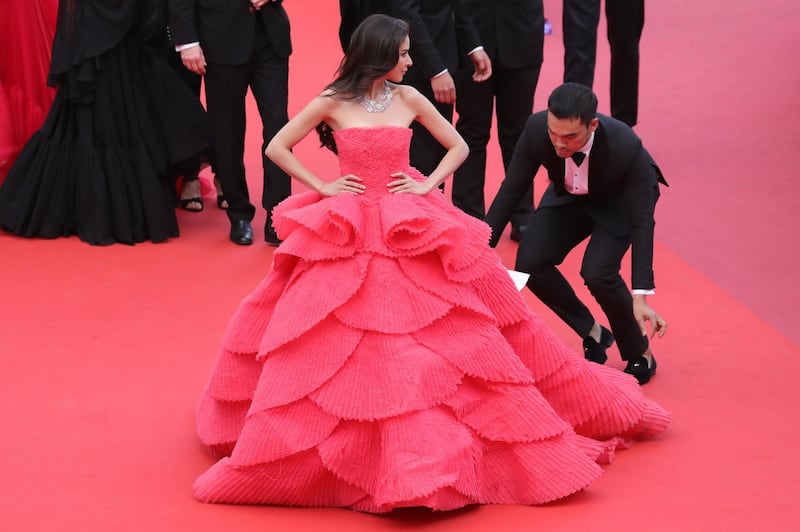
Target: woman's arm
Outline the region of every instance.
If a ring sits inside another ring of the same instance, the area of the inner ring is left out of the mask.
[[[447,151],[437,166],[421,184],[423,188],[419,190],[405,190],[401,179],[388,184],[393,192],[415,192],[425,194],[436,188],[462,164],[469,152],[467,144],[450,123],[444,118],[427,98],[411,87],[403,86],[403,100],[416,112],[416,118]],[[394,176],[399,177],[400,173]]]
[[[272,138],[265,151],[266,156],[289,175],[313,190],[327,196],[335,195],[343,192],[358,193],[363,192],[364,188],[358,177],[353,175],[343,176],[332,182],[323,181],[306,168],[292,152],[292,148],[305,138],[319,123],[329,118],[331,110],[339,103],[331,97],[325,96],[318,96],[293,118]]]

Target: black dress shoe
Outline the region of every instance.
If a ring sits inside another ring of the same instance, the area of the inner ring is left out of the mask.
[[[624,372],[633,376],[637,379],[640,385],[646,384],[655,373],[656,372],[657,364],[655,357],[651,355],[651,362],[649,365],[646,357],[642,356],[629,360],[624,371]]]
[[[279,246],[283,241],[278,237],[276,232],[272,225],[271,221],[271,217],[268,217],[265,226],[264,232],[265,238],[265,242],[269,245],[275,247]]]
[[[610,331],[604,327],[601,326],[601,336],[599,342],[595,341],[590,335],[583,339],[584,354],[586,359],[599,364],[604,364],[607,360],[606,349],[612,345],[614,341],[614,337]]]
[[[510,234],[510,239],[516,242],[520,242],[526,230],[527,226],[523,225],[516,226],[512,225],[512,228]]]
[[[231,223],[230,238],[231,242],[241,245],[250,245],[253,241],[253,234],[250,222],[246,220],[238,220]]]

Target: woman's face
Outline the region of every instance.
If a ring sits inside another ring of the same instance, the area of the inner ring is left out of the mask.
[[[400,83],[407,71],[413,64],[409,54],[410,40],[408,36],[406,36],[399,46],[398,53],[398,61],[394,68],[386,75],[387,79],[395,83]]]

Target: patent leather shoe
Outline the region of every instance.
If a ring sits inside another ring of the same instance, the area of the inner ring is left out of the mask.
[[[590,336],[585,337],[583,341],[584,355],[587,360],[600,364],[604,364],[607,360],[606,349],[610,347],[614,341],[614,336],[609,330],[601,326],[601,334],[599,343]]]
[[[624,372],[633,376],[636,378],[640,385],[646,384],[656,372],[657,364],[655,357],[651,354],[649,363],[646,357],[642,356],[629,360],[624,371]]]
[[[230,241],[236,244],[243,245],[249,245],[253,243],[253,234],[250,222],[246,220],[239,220],[231,222]]]

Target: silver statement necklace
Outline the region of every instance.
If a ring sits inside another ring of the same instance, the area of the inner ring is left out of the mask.
[[[368,113],[381,113],[387,110],[392,100],[392,92],[387,82],[384,82],[384,88],[381,94],[374,100],[362,95],[357,97],[357,101]]]

